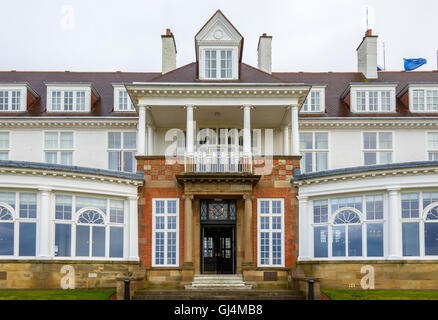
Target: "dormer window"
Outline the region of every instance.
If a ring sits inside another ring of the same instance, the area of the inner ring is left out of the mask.
[[[47,87],[47,112],[90,112],[91,109],[92,93],[96,101],[99,98],[96,92],[92,89],[91,84],[74,84],[70,85],[50,84],[46,83]]]
[[[350,88],[350,108],[353,113],[380,113],[395,112],[396,110],[395,91],[397,84],[380,84],[372,85],[352,84]]]
[[[15,86],[4,85],[4,86],[0,85],[0,112],[4,111],[5,112],[9,112],[26,111],[26,96],[27,90],[26,85],[19,86],[15,85]]]
[[[438,88],[430,89],[413,89],[413,97],[412,112],[438,112]]]
[[[119,112],[135,112],[136,110],[133,103],[132,102],[124,85],[115,85],[117,84],[113,85],[114,89],[114,111]]]
[[[201,78],[210,79],[226,80],[236,78],[233,76],[237,74],[237,70],[234,70],[234,65],[238,64],[234,60],[234,49],[229,49],[210,48],[206,49],[202,49],[203,53],[204,71],[202,75],[201,73]]]
[[[317,88],[319,87],[312,87],[300,111],[302,113],[320,113],[325,111],[325,87]]]

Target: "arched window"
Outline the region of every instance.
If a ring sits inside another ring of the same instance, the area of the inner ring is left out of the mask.
[[[353,257],[362,256],[362,227],[360,213],[356,208],[343,208],[334,215],[332,230],[333,230],[332,251],[332,255],[335,257],[341,257],[346,256]]]
[[[426,209],[425,215],[424,228],[425,253],[426,256],[438,256],[438,203],[434,203]]]
[[[12,209],[9,205],[0,202],[0,255],[14,255],[14,219]]]
[[[76,228],[76,256],[90,257],[105,257],[105,227],[104,222],[105,220],[103,212],[96,208],[84,208],[79,211]]]

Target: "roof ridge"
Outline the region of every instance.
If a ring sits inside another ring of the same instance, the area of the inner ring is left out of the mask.
[[[141,71],[135,72],[137,71],[67,71],[69,70],[63,71],[56,71],[52,70],[47,71],[41,70],[18,70],[20,71],[14,70],[0,70],[0,72],[5,73],[57,73],[102,73],[125,74],[129,73],[144,74],[158,74],[161,72],[145,72]]]

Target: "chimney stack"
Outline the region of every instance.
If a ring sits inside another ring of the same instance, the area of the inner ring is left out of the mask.
[[[357,49],[358,67],[358,72],[360,72],[364,75],[366,79],[378,79],[377,66],[377,40],[378,36],[373,35],[371,29],[366,31],[365,36]]]
[[[170,29],[166,29],[166,34],[161,36],[162,40],[162,74],[164,74],[176,69],[176,53],[177,53],[175,40],[173,35]]]
[[[258,51],[258,68],[261,70],[270,74],[272,73],[272,36],[268,36],[265,32],[259,39],[257,51]]]

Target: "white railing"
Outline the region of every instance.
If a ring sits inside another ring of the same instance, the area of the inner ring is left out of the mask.
[[[251,155],[245,155],[239,152],[213,151],[199,151],[192,154],[185,154],[185,172],[194,173],[252,173],[252,159]]]

